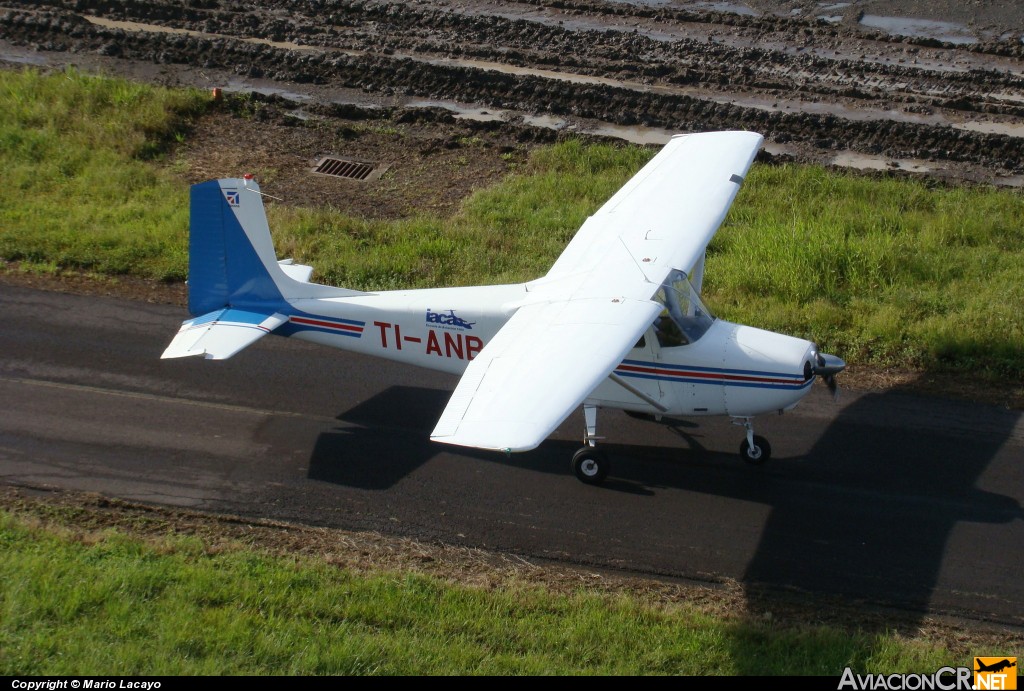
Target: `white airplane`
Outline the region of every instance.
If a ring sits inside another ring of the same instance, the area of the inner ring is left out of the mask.
[[[272,333],[462,375],[430,438],[436,442],[508,452],[533,450],[582,403],[585,421],[585,445],[571,459],[574,472],[584,483],[600,484],[608,474],[608,459],[597,447],[597,410],[613,407],[654,417],[728,415],[747,430],[739,452],[748,463],[762,463],[770,457],[769,443],[753,433],[752,418],[757,414],[793,409],[820,375],[834,389],[834,376],[846,367],[840,358],[820,353],[816,343],[714,318],[699,298],[706,247],[723,220],[763,140],[749,131],[677,135],[585,223],[545,276],[528,283],[367,293],[308,282],[313,269],[276,258],[258,184],[252,177],[211,181],[191,186],[189,312],[196,317],[184,322],[162,358],[202,355],[208,359],[226,359],[267,334]]]

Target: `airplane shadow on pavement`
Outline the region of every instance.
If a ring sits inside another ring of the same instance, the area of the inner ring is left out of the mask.
[[[805,484],[787,493],[770,493],[771,511],[742,579],[749,612],[768,617],[783,604],[799,606],[809,592],[819,596],[807,613],[811,620],[857,626],[863,633],[918,633],[926,612],[963,613],[1021,626],[1021,590],[1010,584],[1016,580],[1012,563],[992,556],[994,552],[1021,553],[1021,531],[1011,524],[1024,518],[1019,498],[1024,495],[1020,473],[1010,467],[1020,460],[1020,440],[1012,437],[1021,413],[999,408],[891,392],[863,395],[843,410],[815,441],[797,472],[806,473]],[[738,636],[733,643],[735,661],[757,660],[754,642]],[[968,529],[985,535],[990,547],[978,550],[953,532],[969,523]],[[844,623],[844,613],[856,607],[859,615]],[[740,669],[739,674],[764,674],[763,668]],[[851,640],[848,661],[856,655]],[[842,667],[822,673],[841,674]],[[824,602],[835,602],[833,612]]]
[[[435,456],[438,448],[429,442],[428,435],[451,395],[449,391],[416,387],[393,386],[339,415],[337,419],[347,425],[319,434],[310,459],[309,478],[363,489],[385,489],[391,487]]]
[[[1024,518],[1019,498],[1024,494],[1020,473],[1012,470],[1014,456],[1019,463],[1020,441],[1012,438],[1021,413],[990,406],[928,398],[892,391],[864,395],[845,408],[818,438],[806,456],[806,491],[775,495],[761,541],[743,576],[752,605],[759,607],[758,586],[769,585],[855,597],[866,592],[883,592],[899,606],[923,610],[929,607],[954,528],[960,523],[1007,524]],[[1024,545],[1006,543],[1003,548],[1018,552]]]
[[[771,507],[760,538],[742,577],[750,611],[766,613],[778,609],[781,594],[797,598],[804,592],[894,606],[907,613],[909,630],[914,630],[923,613],[934,607],[946,612],[972,612],[979,599],[986,601],[994,620],[1024,626],[1024,594],[1012,584],[1018,581],[1007,561],[993,564],[993,570],[1005,570],[1008,592],[999,592],[996,577],[981,583],[969,573],[952,574],[946,581],[963,583],[957,590],[974,596],[975,602],[960,601],[946,592],[935,602],[936,585],[953,548],[979,554],[980,545],[950,544],[954,529],[964,523],[979,524],[986,535],[1000,535],[985,552],[1020,553],[1024,546],[1020,530],[984,529],[1024,520],[1020,435],[1015,433],[1022,413],[993,406],[918,396],[896,390],[859,396],[815,437],[807,433],[810,449],[799,457],[771,459],[765,466],[744,468],[734,456],[702,450],[699,431],[691,424],[668,421],[674,432],[686,441],[691,450],[659,455],[657,447],[606,447],[617,460],[612,471],[621,484],[648,488],[677,487]],[[985,569],[983,560],[969,569]]]
[[[770,612],[805,593],[834,598],[846,605],[861,601],[900,609],[902,625],[883,617],[883,628],[912,630],[931,607],[954,529],[961,523],[1003,525],[1023,519],[1021,476],[1008,461],[1022,446],[1013,434],[1021,413],[998,408],[892,392],[860,395],[830,422],[814,420],[799,442],[808,451],[796,457],[775,457],[764,467],[747,467],[735,456],[702,448],[702,426],[690,421],[671,421],[672,428],[689,449],[608,443],[602,446],[615,461],[605,487],[580,487],[581,491],[655,495],[664,489],[681,489],[770,507],[758,540],[741,575],[751,612]],[[442,446],[427,439],[451,392],[432,389],[394,386],[339,416],[345,426],[319,435],[311,460],[309,478],[361,488],[387,489],[442,453],[450,453],[508,466],[523,472],[562,475],[573,481],[567,460],[580,443],[551,439],[533,452],[505,457],[495,453]],[[1007,612],[993,612],[995,619],[1021,625],[1018,601],[1007,601]],[[1020,554],[1019,531],[1010,531],[1005,549]],[[957,611],[956,601],[937,603],[945,611]],[[701,564],[691,564],[693,572],[701,572]],[[1000,593],[986,593],[996,602]]]
[[[1001,561],[992,554],[1019,554],[1024,545],[1017,522],[1023,520],[1024,475],[1018,470],[1022,448],[1018,425],[1022,413],[993,406],[923,397],[895,390],[859,396],[815,437],[808,433],[810,449],[799,457],[771,459],[765,466],[749,468],[750,473],[724,471],[737,459],[700,450],[699,435],[683,427],[672,427],[694,450],[689,454],[675,454],[675,462],[659,461],[651,447],[621,447],[614,452],[620,457],[632,455],[633,462],[619,463],[612,469],[621,481],[649,487],[673,486],[771,507],[760,537],[741,578],[750,613],[769,616],[813,593],[818,607],[807,609],[816,621],[830,620],[820,603],[830,600],[838,604],[832,622],[841,623],[841,610],[863,602],[887,611],[875,619],[878,631],[916,632],[928,610],[985,617],[1017,627],[1024,625],[1024,598],[1011,557]],[[952,540],[954,530],[965,523],[988,536],[986,547]],[[736,660],[758,660],[749,640],[738,638]],[[951,551],[987,558],[964,566],[965,559],[951,559]],[[764,670],[752,667],[741,674],[764,674]],[[978,578],[979,571],[988,571],[984,580]],[[861,626],[871,618],[856,621]]]
[[[507,456],[500,453],[446,445],[430,441],[429,435],[451,395],[450,391],[417,387],[393,386],[337,416],[338,420],[345,424],[318,436],[311,456],[308,478],[363,489],[388,489],[438,455],[448,453],[535,472],[572,476],[569,459],[582,443],[550,439],[534,451]],[[611,443],[601,445],[615,460],[613,474],[598,491],[608,490],[650,496],[657,487],[676,486],[688,487],[694,481],[688,468],[679,462],[644,464],[643,459],[664,458],[664,450],[657,447],[637,447]],[[688,440],[693,453],[699,453],[703,459],[736,461],[733,455],[706,452],[695,437]],[[698,426],[684,419],[672,422],[679,430]]]

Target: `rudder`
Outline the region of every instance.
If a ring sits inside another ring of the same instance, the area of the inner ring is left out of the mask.
[[[279,307],[285,301],[275,279],[285,277],[276,264],[262,202],[258,190],[246,187],[246,181],[239,179],[223,179],[192,185],[191,190],[190,211],[189,276],[189,312],[197,316],[225,307]],[[270,257],[261,257],[257,244],[269,245]],[[279,274],[277,278],[270,274],[275,268]],[[260,243],[260,235],[265,236],[265,243]]]

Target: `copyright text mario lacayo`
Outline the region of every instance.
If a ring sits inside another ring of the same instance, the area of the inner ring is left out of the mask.
[[[161,688],[161,681],[146,681],[127,679],[102,679],[84,678],[84,679],[12,680],[11,688],[21,691],[54,691],[62,689],[126,689],[148,691]]]

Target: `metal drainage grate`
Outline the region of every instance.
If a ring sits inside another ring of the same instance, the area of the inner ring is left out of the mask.
[[[323,157],[312,171],[315,173],[348,179],[363,181],[375,180],[379,178],[387,168],[387,166],[377,167],[373,164],[339,157]]]

